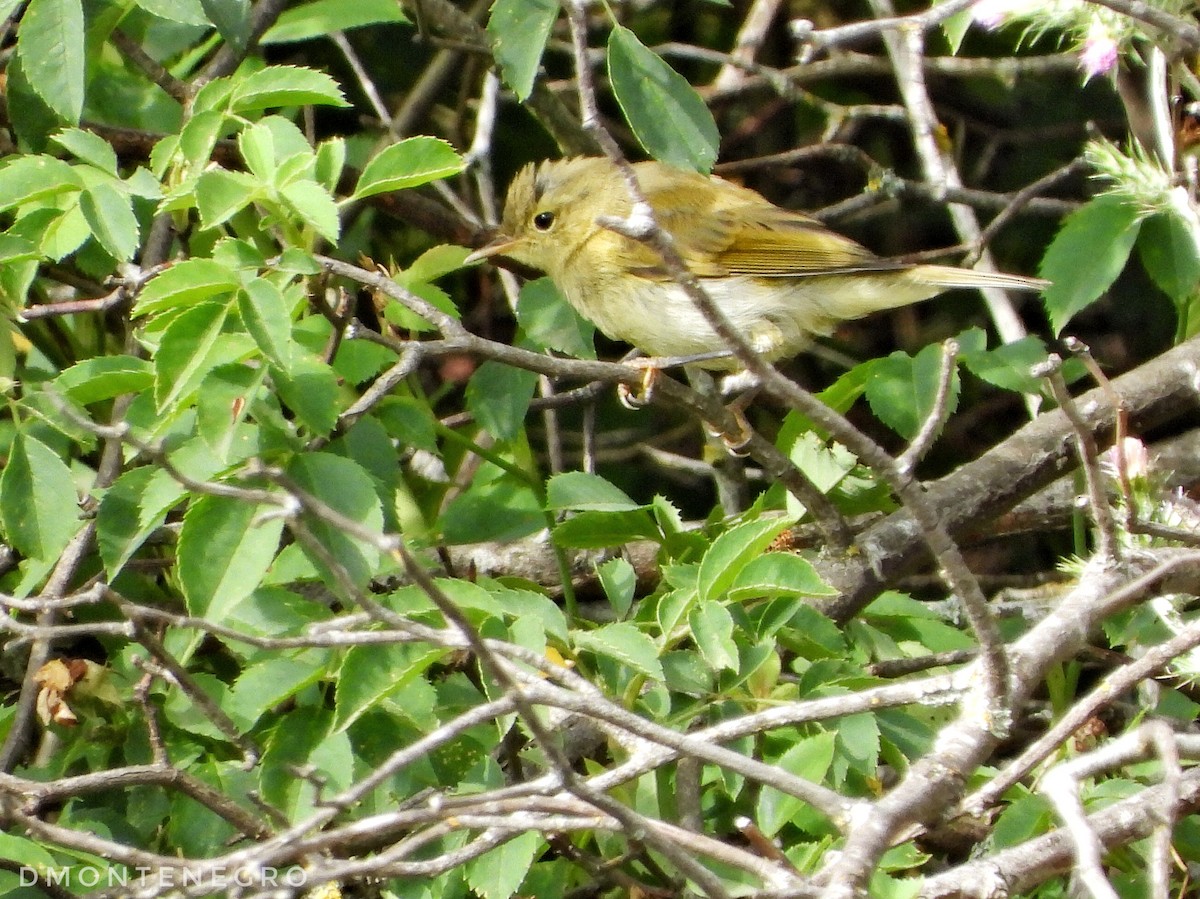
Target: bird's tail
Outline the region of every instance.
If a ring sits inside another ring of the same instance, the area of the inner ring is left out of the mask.
[[[962,288],[993,288],[1039,291],[1049,287],[1051,282],[1038,278],[994,272],[934,265],[920,265],[911,270],[910,274],[920,281],[943,289]]]

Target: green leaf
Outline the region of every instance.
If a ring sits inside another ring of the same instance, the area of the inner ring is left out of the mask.
[[[1042,381],[1031,374],[1032,368],[1047,359],[1046,347],[1040,338],[1031,335],[1007,344],[1003,344],[993,349],[963,355],[962,360],[967,369],[981,379],[1001,388],[1026,393],[1037,394],[1041,389]]]
[[[106,173],[114,176],[118,175],[118,162],[116,154],[111,145],[97,134],[77,128],[67,128],[54,135],[52,140],[82,161],[86,162]]]
[[[367,25],[385,23],[403,23],[409,21],[395,0],[354,0],[353,4],[341,0],[316,0],[284,11],[259,41],[264,45],[294,42],[319,37],[323,38],[335,31],[344,31]]]
[[[339,399],[340,389],[336,375],[330,366],[315,357],[306,355],[295,359],[286,371],[277,372],[276,383],[280,396],[302,424],[318,435],[328,435],[336,425],[341,406]]]
[[[494,360],[487,360],[471,375],[465,393],[467,407],[481,427],[494,437],[501,441],[512,439],[520,432],[529,405],[537,385],[537,377],[535,373],[516,368]]]
[[[140,246],[140,227],[132,208],[131,198],[107,183],[99,182],[85,189],[80,196],[80,208],[87,223],[98,243],[118,262],[129,261]]]
[[[531,830],[520,834],[466,864],[466,881],[473,891],[484,899],[509,899],[520,887],[534,860],[544,848],[545,840],[541,833]]]
[[[865,713],[841,716],[837,721],[838,744],[842,755],[850,761],[855,770],[866,776],[873,776],[876,770],[880,745],[879,728],[874,715]]]
[[[205,13],[199,0],[135,0],[136,5],[155,16],[170,21],[182,24],[208,26],[212,24]]]
[[[539,500],[526,480],[520,479],[490,463],[486,463],[480,469],[468,488],[450,503],[440,517],[439,523],[446,541],[450,543],[474,543],[490,540],[514,540],[546,527],[546,519]]]
[[[781,552],[769,552],[750,560],[737,575],[728,590],[729,599],[736,602],[759,598],[771,598],[779,596],[836,596],[838,591],[824,582],[812,564],[798,555]]]
[[[0,168],[0,211],[37,200],[47,198],[63,192],[80,190],[83,183],[73,167],[58,159],[46,156],[18,156]]]
[[[608,41],[608,72],[614,94],[639,143],[656,159],[683,168],[689,168],[704,172],[710,171],[716,158],[720,136],[713,117],[704,102],[687,81],[650,50],[627,27],[615,26]]]
[[[291,319],[289,307],[282,291],[272,282],[264,278],[254,278],[238,295],[238,309],[244,325],[265,357],[274,365],[286,371],[290,365],[292,356]]]
[[[264,507],[230,497],[202,496],[190,506],[184,516],[177,547],[179,581],[185,597],[189,614],[219,622],[258,587],[275,557],[283,527],[283,519],[279,516],[264,517]]]
[[[637,575],[632,565],[625,558],[615,557],[597,566],[596,573],[603,589],[616,614],[620,617],[625,616],[631,608],[637,584]]]
[[[194,258],[173,265],[148,282],[139,296],[133,312],[134,317],[195,305],[212,298],[233,293],[241,284],[235,272],[228,267],[210,259]]]
[[[425,644],[412,644],[357,645],[347,651],[337,678],[335,697],[335,731],[345,730],[362,715],[393,694],[409,692],[417,688],[415,683],[430,666],[445,654],[445,650]],[[399,704],[403,705],[403,697],[397,697]]]
[[[714,671],[727,670],[736,671],[738,667],[738,655],[737,646],[733,639],[734,621],[727,608],[719,602],[699,602],[689,613],[688,619],[693,638],[708,666]]]
[[[155,359],[155,400],[160,411],[165,410],[195,389],[211,367],[208,363],[224,323],[228,307],[218,303],[207,303],[184,310],[165,328]]]
[[[280,193],[286,202],[306,224],[331,243],[336,243],[340,233],[340,223],[337,205],[328,191],[324,187],[312,180],[304,179],[287,184],[280,189]]]
[[[435,427],[435,419],[428,406],[412,397],[393,396],[376,408],[376,416],[394,439],[401,441],[403,445],[421,449],[434,454],[438,453],[438,446]]]
[[[409,188],[447,177],[462,170],[465,161],[443,140],[427,136],[416,136],[398,142],[384,149],[369,161],[364,168],[352,199],[355,200],[381,193]]]
[[[228,363],[215,366],[204,378],[197,393],[197,430],[217,461],[225,463],[248,454],[240,451],[245,443],[264,433],[258,428],[248,432],[241,427],[251,408],[251,404],[261,388],[268,372],[265,366],[251,366],[241,363]]]
[[[247,48],[251,28],[249,0],[200,0],[200,4],[206,16],[218,30],[222,37],[232,48],[240,53]]]
[[[262,661],[247,667],[235,683],[222,707],[241,728],[248,729],[269,709],[279,705],[303,689],[327,675],[326,666],[322,664],[310,653],[301,658],[276,655],[268,656]]]
[[[181,501],[186,494],[184,488],[164,470],[147,466],[127,471],[106,491],[100,502],[97,512],[97,546],[107,574],[110,579],[114,578],[150,535],[162,525],[169,511]]]
[[[594,474],[576,471],[562,473],[554,476],[547,482],[547,510],[582,510],[606,512],[630,511],[645,508],[640,504],[636,503],[625,493],[606,479]]]
[[[255,200],[261,188],[261,184],[254,176],[247,173],[226,171],[221,169],[212,169],[201,174],[195,183],[195,200],[202,227],[206,229],[215,227],[223,223]]]
[[[17,52],[29,84],[54,113],[67,123],[76,124],[79,120],[84,104],[86,52],[83,9],[80,0],[30,0],[17,31]]]
[[[294,66],[271,66],[250,75],[236,84],[230,99],[232,111],[242,113],[274,107],[312,104],[317,105],[348,106],[340,88],[331,76],[311,69]]]
[[[1043,293],[1043,300],[1056,335],[1060,333],[1073,316],[1096,300],[1116,279],[1123,269],[1141,227],[1141,211],[1134,205],[1114,195],[1101,195],[1069,215],[1043,257],[1039,275],[1053,282]]]
[[[64,121],[42,98],[29,82],[20,54],[12,54],[6,70],[5,96],[13,130],[20,145],[37,153],[47,148],[51,135],[61,129]]]
[[[85,405],[109,399],[125,393],[138,393],[150,387],[153,382],[153,369],[148,361],[125,355],[95,357],[83,361],[63,371],[53,382],[57,389],[74,402]]]
[[[505,81],[522,102],[529,97],[546,43],[559,12],[559,3],[555,0],[498,0],[492,7],[486,28],[493,41],[493,55],[500,67]]]
[[[12,443],[0,482],[0,520],[8,540],[22,555],[32,559],[51,560],[56,559],[79,528],[79,504],[70,470],[57,453],[35,438],[19,432]]]
[[[562,296],[549,278],[540,278],[523,284],[519,296],[516,311],[517,320],[528,337],[544,348],[558,351],[577,358],[595,359],[596,355],[593,343],[594,325],[582,318]]]
[[[246,167],[259,181],[267,183],[272,181],[276,168],[276,154],[272,128],[264,122],[259,122],[242,131],[238,138],[238,148]],[[271,115],[270,119],[278,118]]]
[[[383,516],[379,498],[369,474],[359,465],[348,459],[327,453],[318,452],[297,456],[286,470],[300,488],[369,531],[382,534]],[[365,585],[374,572],[379,560],[378,550],[373,546],[347,534],[343,529],[307,512],[304,517],[307,527],[335,563],[339,565],[356,585]],[[328,586],[340,595],[340,583],[323,559],[317,557],[310,548],[302,547]]]
[[[906,439],[913,439],[934,408],[941,368],[942,350],[938,344],[926,346],[914,358],[900,350],[875,363],[866,387],[866,396],[872,410],[879,419]],[[947,416],[956,409],[961,380],[955,369],[951,382],[945,410]]]
[[[658,658],[658,649],[653,640],[631,623],[620,622],[606,625],[587,632],[573,632],[574,646],[615,660],[657,680],[663,680],[663,670]]]
[[[1200,286],[1200,247],[1191,227],[1178,216],[1168,213],[1161,213],[1144,220],[1137,242],[1140,260],[1156,285],[1178,305],[1190,301]]]
[[[700,562],[698,586],[700,600],[705,601],[722,597],[749,561],[763,552],[779,534],[794,524],[794,520],[789,517],[753,519],[738,524],[716,538]]]
[[[835,734],[827,732],[822,732],[810,737],[800,737],[774,764],[793,775],[818,784],[823,780],[833,761],[835,746]],[[802,800],[764,785],[760,792],[755,819],[758,825],[768,837],[774,838],[784,826],[788,824],[796,814],[806,809],[807,805]]]
[[[554,528],[552,539],[559,546],[583,549],[594,549],[618,546],[628,542],[644,539],[657,540],[661,537],[652,517],[645,509],[622,512],[599,512],[587,511],[581,512],[562,522]]]

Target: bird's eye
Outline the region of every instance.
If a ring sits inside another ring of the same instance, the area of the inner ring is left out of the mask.
[[[552,226],[555,220],[555,216],[553,212],[548,211],[544,211],[535,215],[533,219],[534,226],[540,231],[548,231]]]

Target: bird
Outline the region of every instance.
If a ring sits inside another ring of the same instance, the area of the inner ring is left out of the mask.
[[[810,344],[814,336],[828,336],[839,323],[924,300],[953,288],[999,288],[1039,292],[1050,284],[1039,278],[931,264],[914,264],[882,258],[810,216],[775,205],[755,191],[722,178],[653,161],[632,164],[639,188],[660,227],[670,235],[680,257],[740,335],[768,362],[793,357]],[[510,182],[498,231],[488,243],[468,256],[468,263],[501,256],[547,274],[569,303],[609,338],[626,342],[650,357],[694,357],[701,368],[729,371],[741,368],[724,341],[650,246],[610,227],[611,221],[629,218],[635,204],[619,167],[606,157],[575,157],[526,165]]]

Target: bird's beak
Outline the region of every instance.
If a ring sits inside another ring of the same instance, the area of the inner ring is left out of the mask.
[[[495,256],[503,256],[515,246],[518,241],[505,235],[498,235],[487,244],[475,250],[466,257],[464,264],[468,265],[477,263]]]

